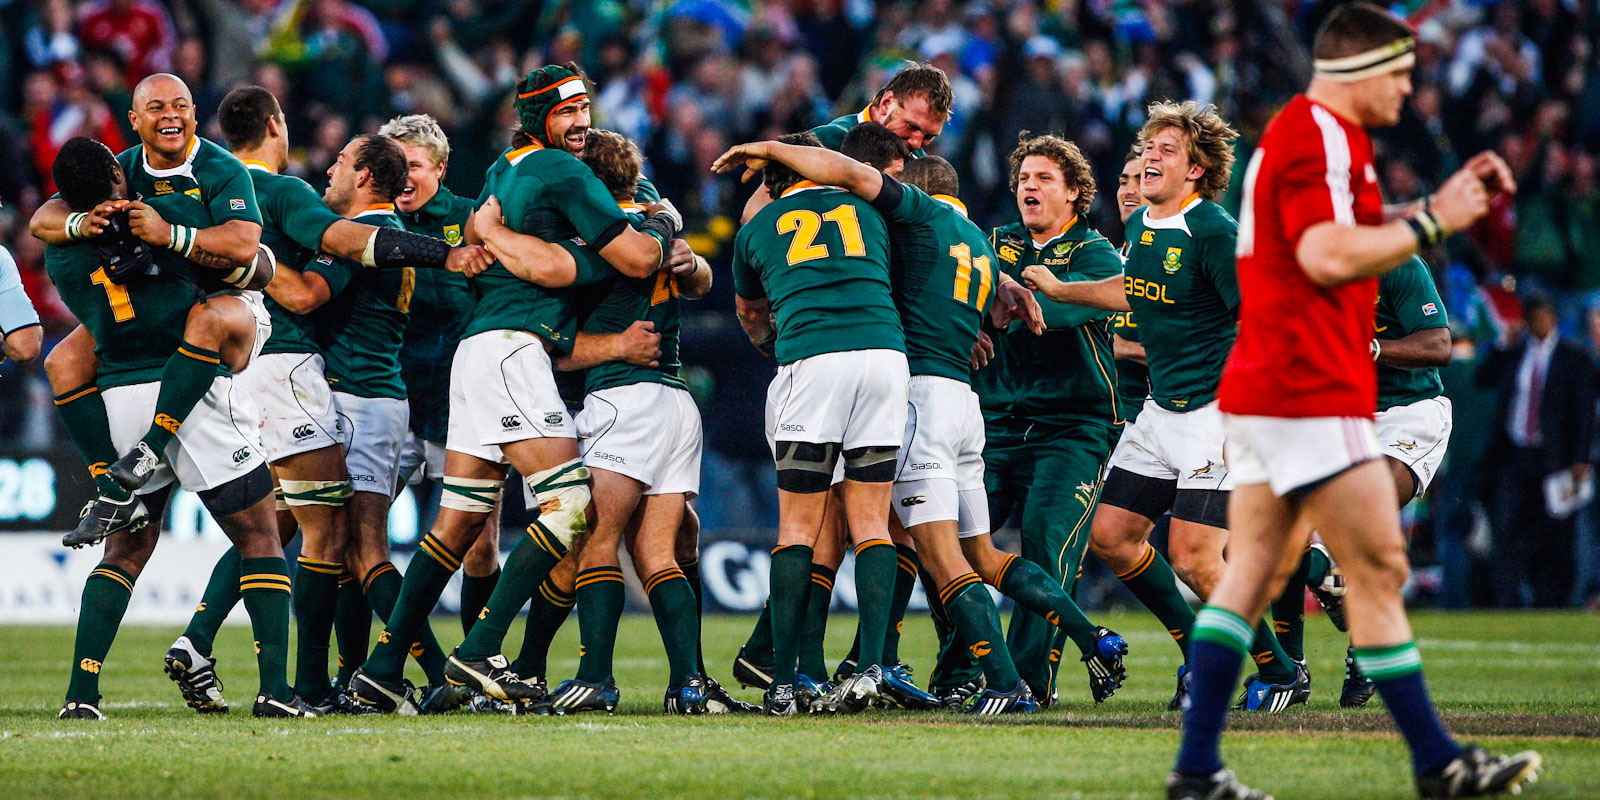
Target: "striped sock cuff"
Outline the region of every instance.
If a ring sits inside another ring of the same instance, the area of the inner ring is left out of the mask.
[[[287,594],[291,592],[291,583],[288,575],[275,573],[253,573],[249,574],[242,574],[240,578],[240,593],[254,591],[281,591]]]
[[[677,563],[680,568],[690,568],[698,565],[700,560],[698,556],[694,556],[684,559],[678,560]]]
[[[331,562],[313,559],[301,555],[297,560],[298,568],[322,574],[335,575],[341,575],[343,570],[342,564],[337,562]]]
[[[1123,573],[1117,575],[1118,579],[1125,582],[1134,579],[1147,570],[1154,560],[1157,553],[1154,547],[1147,543],[1145,551],[1138,559],[1133,567],[1129,570]]]
[[[1413,640],[1399,644],[1382,647],[1364,648],[1360,647],[1352,648],[1352,654],[1362,672],[1374,681],[1390,680],[1407,676],[1421,671],[1421,660],[1420,653]]]
[[[570,608],[575,604],[575,595],[562,590],[547,577],[538,588],[538,592],[543,599],[555,607]]]
[[[1007,554],[998,570],[993,584],[997,589],[1002,587],[1009,572],[1018,557],[1016,554]]]
[[[98,392],[97,385],[92,381],[75,388],[54,396],[54,405],[61,406],[89,395]]]
[[[1206,606],[1198,612],[1193,628],[1193,641],[1197,643],[1203,641],[1213,642],[1242,654],[1247,653],[1254,636],[1254,627],[1242,617],[1236,613],[1220,607]]]
[[[100,578],[111,581],[125,588],[131,595],[135,578],[128,573],[116,567],[105,564],[100,564],[89,574],[88,579]]]
[[[874,538],[862,542],[855,547],[854,552],[857,557],[860,557],[863,552],[873,547],[882,546],[886,546],[893,547],[893,543],[889,540],[885,539],[878,539]]]
[[[565,557],[568,549],[539,522],[535,521],[527,527],[527,533],[535,542],[538,546],[548,554],[558,559]]]
[[[386,572],[393,571],[397,571],[397,569],[392,563],[385,561],[372,568],[362,580],[362,586],[363,592],[368,591],[373,581]]]
[[[687,582],[687,578],[680,568],[674,566],[659,571],[649,576],[644,583],[644,587],[647,594],[653,593],[657,587],[668,581],[675,579],[681,579]]]
[[[185,341],[177,349],[178,354],[206,363],[215,364],[220,364],[220,352],[197,346]]]
[[[575,588],[579,590],[587,586],[604,582],[611,581],[622,583],[624,579],[620,567],[598,567],[580,572],[576,577]]]
[[[431,533],[424,536],[419,545],[419,550],[432,558],[446,570],[453,573],[461,567],[460,557],[454,554],[438,539]]]
[[[346,571],[341,573],[339,577],[338,584],[341,587],[346,585],[355,581],[356,577],[350,572]]]
[[[895,544],[899,569],[907,573],[915,579],[919,571],[918,560],[915,549],[902,544]]]
[[[824,590],[831,593],[834,587],[834,583],[836,576],[836,571],[823,565],[813,563],[811,566],[811,573],[810,580]]]
[[[951,600],[967,588],[981,583],[981,579],[974,573],[967,573],[952,580],[939,590],[939,599],[941,604],[948,605]]]

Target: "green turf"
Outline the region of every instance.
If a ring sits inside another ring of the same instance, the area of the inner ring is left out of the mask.
[[[1176,715],[1161,711],[1171,692],[1177,651],[1151,617],[1129,613],[1097,616],[1132,642],[1128,685],[1103,707],[1090,703],[1078,664],[1065,665],[1061,705],[1031,717],[974,723],[943,715],[876,712],[846,719],[664,718],[658,714],[667,665],[649,617],[626,616],[615,662],[624,702],[617,717],[515,718],[455,714],[434,718],[339,717],[301,721],[256,721],[247,716],[255,676],[247,628],[228,628],[219,639],[220,668],[234,714],[200,719],[182,705],[159,663],[177,628],[131,627],[117,640],[102,680],[108,723],[66,723],[55,720],[65,686],[73,631],[64,627],[0,627],[0,797],[365,798],[488,797],[822,797],[1156,798],[1177,744]],[[1546,757],[1546,776],[1524,796],[1532,798],[1600,798],[1600,618],[1592,614],[1421,614],[1414,619],[1434,693],[1452,726],[1499,751],[1537,747]],[[1283,798],[1412,798],[1405,753],[1378,706],[1352,713],[1336,709],[1344,647],[1324,619],[1310,621],[1315,695],[1309,710],[1235,721],[1224,752],[1240,775]],[[705,637],[713,675],[729,684],[728,665],[752,622],[749,618],[708,618]],[[901,652],[924,671],[931,665],[932,631],[925,616],[911,615]],[[569,676],[576,667],[576,629],[569,624],[552,650],[553,679]],[[842,614],[830,630],[830,655],[842,655],[854,628]],[[457,620],[433,620],[447,646],[460,639]]]

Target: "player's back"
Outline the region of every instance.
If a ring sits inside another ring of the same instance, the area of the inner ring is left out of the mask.
[[[1226,367],[1219,395],[1227,413],[1281,417],[1371,416],[1376,400],[1376,379],[1369,352],[1377,287],[1376,278],[1329,287],[1316,286],[1299,264],[1295,248],[1306,229],[1325,220],[1347,225],[1382,223],[1382,201],[1378,190],[1371,141],[1364,130],[1302,96],[1295,97],[1270,123],[1246,170],[1239,225],[1237,270],[1241,293],[1239,336]]]
[[[262,219],[261,243],[272,250],[279,264],[302,270],[315,256],[323,235],[332,224],[340,219],[306,182],[296,177],[276,174],[259,165],[246,164],[259,203]],[[319,353],[310,320],[285,309],[268,295],[263,301],[273,321],[272,333],[262,353]]]
[[[415,268],[366,268],[346,260],[322,254],[307,269],[324,277],[333,297],[313,313],[318,342],[326,358],[325,374],[335,390],[365,397],[406,398],[406,390],[401,377],[398,358],[407,321],[415,279]],[[382,204],[353,218],[367,224],[403,229],[390,204]]]
[[[634,365],[623,361],[611,361],[589,368],[584,375],[584,393],[591,393],[612,387],[641,382],[660,383],[678,388],[687,388],[679,375],[680,361],[681,301],[677,277],[671,269],[662,269],[646,277],[634,278],[612,272],[608,279],[579,290],[580,300],[581,331],[598,334],[614,334],[624,332],[637,321],[650,321],[659,337],[660,354],[655,367]],[[624,203],[621,208],[628,213],[630,224],[642,224],[645,208],[637,203]],[[598,259],[598,255],[591,255],[590,260]]]
[[[881,215],[866,202],[842,190],[801,181],[767,206],[739,231],[735,244],[734,282],[741,297],[769,297],[777,324],[776,356],[780,365],[823,353],[877,349],[905,351],[901,324],[891,293],[887,227]]]
[[[971,383],[970,353],[976,341],[985,309],[994,296],[994,253],[986,232],[968,219],[965,207],[958,199],[944,195],[930,195],[910,184],[900,184],[901,198],[895,209],[884,209],[891,224],[891,267],[893,295],[904,329],[909,370],[912,375],[932,375]]]

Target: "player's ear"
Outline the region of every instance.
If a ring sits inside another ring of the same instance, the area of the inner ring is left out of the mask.
[[[1205,173],[1205,168],[1198,164],[1191,164],[1185,179],[1191,181],[1198,181]]]

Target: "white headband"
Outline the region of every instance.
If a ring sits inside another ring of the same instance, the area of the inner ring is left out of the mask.
[[[1314,61],[1314,72],[1317,77],[1340,82],[1353,82],[1397,71],[1411,68],[1415,62],[1415,40],[1411,37],[1406,37],[1360,54],[1332,59],[1318,59]]]

